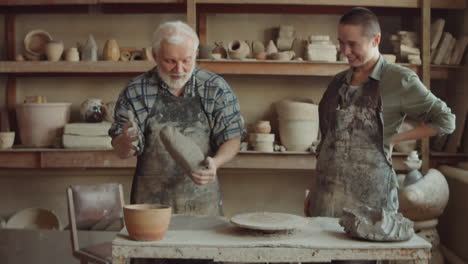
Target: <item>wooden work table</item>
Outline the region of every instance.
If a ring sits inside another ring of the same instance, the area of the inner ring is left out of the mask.
[[[231,224],[226,218],[201,216],[173,216],[170,227],[162,240],[153,242],[133,241],[129,239],[125,229],[113,240],[112,245],[113,264],[124,264],[127,258],[169,258],[192,259],[210,259],[215,261],[240,262],[328,262],[334,260],[412,260],[420,264],[427,264],[430,257],[431,244],[416,235],[410,240],[403,242],[388,242],[384,243],[355,240],[346,236],[337,218],[309,218],[306,225],[294,231],[287,233],[262,233],[239,228]]]

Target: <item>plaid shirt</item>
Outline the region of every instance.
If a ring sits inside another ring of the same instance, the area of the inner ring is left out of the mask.
[[[186,86],[183,97],[195,97],[197,87],[204,111],[207,115],[212,133],[211,141],[216,149],[227,140],[234,138],[243,138],[245,134],[243,118],[240,113],[240,107],[237,98],[225,80],[221,77],[217,75],[196,67]],[[121,134],[122,127],[128,121],[128,109],[134,113],[140,140],[138,143],[139,149],[137,155],[143,153],[144,141],[144,134],[147,118],[152,108],[159,93],[163,93],[162,89],[166,89],[168,94],[173,95],[169,91],[169,87],[161,80],[157,73],[156,68],[155,68],[141,75],[130,81],[126,88],[121,92],[115,107],[114,122],[109,131],[109,135],[113,138]]]

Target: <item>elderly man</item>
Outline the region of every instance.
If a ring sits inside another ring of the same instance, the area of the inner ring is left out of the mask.
[[[379,52],[381,34],[378,20],[374,13],[365,8],[354,8],[341,17],[338,28],[338,38],[341,52],[347,57],[350,69],[336,75],[328,87],[319,105],[320,126],[322,139],[319,147],[316,176],[316,181],[311,185],[309,194],[305,201],[304,210],[306,215],[318,216],[341,217],[344,208],[353,208],[361,206],[368,206],[374,209],[384,209],[394,212],[398,210],[397,182],[391,161],[392,146],[401,141],[424,138],[438,134],[452,133],[455,128],[455,117],[445,103],[433,95],[422,83],[414,72],[404,67],[386,62]],[[396,133],[407,116],[420,122],[420,126],[412,130],[402,133]]]
[[[191,27],[180,21],[163,23],[155,32],[153,38],[153,51],[158,65],[146,73],[131,80],[119,96],[115,111],[115,121],[109,131],[115,154],[124,159],[135,155],[139,156],[132,186],[131,203],[155,203],[171,205],[174,213],[214,215],[222,215],[222,205],[219,186],[216,176],[217,169],[230,160],[238,153],[241,139],[244,133],[244,126],[237,98],[225,80],[219,76],[196,67],[196,53],[199,43],[198,37]],[[207,168],[187,173],[170,156],[161,142],[159,131],[167,124],[174,126],[184,135],[190,138],[198,145],[205,155]]]

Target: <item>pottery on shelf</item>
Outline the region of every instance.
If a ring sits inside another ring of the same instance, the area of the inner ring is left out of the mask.
[[[143,60],[149,61],[153,61],[155,60],[153,55],[153,51],[152,47],[146,47],[144,48],[143,49]]]
[[[233,59],[243,59],[247,57],[250,53],[250,48],[248,44],[244,41],[240,40],[236,40],[231,42],[230,42],[228,46],[228,53],[230,58]]]
[[[276,46],[273,41],[274,40],[270,40],[266,48],[266,51],[268,55],[270,55],[274,53],[277,53],[278,51],[278,50]]]
[[[93,36],[94,35],[90,35],[89,34],[88,39],[84,45],[82,46],[80,46],[81,60],[84,61],[97,61],[97,50],[98,50],[96,42]]]
[[[25,50],[25,54],[31,59],[29,60],[39,60],[41,56],[42,57],[46,55],[46,45],[52,40],[52,36],[46,31],[41,29],[37,29],[31,31],[26,34],[24,41]]]
[[[46,44],[45,49],[45,50],[47,58],[48,61],[52,61],[55,62],[60,60],[63,53],[64,47],[64,45],[62,41],[50,41]]]
[[[0,149],[8,149],[12,147],[14,142],[15,134],[15,132],[0,132]]]
[[[89,98],[84,101],[80,106],[80,116],[82,120],[89,123],[93,123],[102,122],[105,114],[103,108],[103,104],[102,99],[94,98]]]
[[[227,52],[225,48],[224,47],[222,42],[215,42],[215,46],[212,51],[212,54],[220,54],[220,58],[227,58]]]
[[[110,61],[118,61],[120,57],[120,50],[116,40],[114,39],[110,39],[106,41],[106,42],[103,49],[103,55],[102,53],[103,60]]]
[[[65,50],[64,55],[64,57],[65,61],[76,62],[80,60],[80,58],[78,50],[76,47],[72,47]]]
[[[273,60],[281,60],[286,61],[294,59],[295,53],[294,51],[281,51],[283,52],[279,52],[273,53],[270,55],[270,58]]]
[[[200,45],[198,51],[198,58],[201,59],[211,59],[212,57],[212,52],[214,48],[214,45],[208,44],[202,44],[204,45]]]
[[[271,128],[270,121],[260,120],[261,121],[257,121],[255,125],[255,129],[256,133],[263,134],[269,134],[271,132]]]

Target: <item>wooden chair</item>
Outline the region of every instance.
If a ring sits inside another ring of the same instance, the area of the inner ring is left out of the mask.
[[[70,226],[70,233],[73,256],[79,259],[81,264],[85,264],[89,262],[97,264],[112,264],[112,256],[111,241],[87,247],[80,247],[78,239],[78,230],[92,230],[119,231],[123,226],[123,217],[122,208],[124,204],[122,184],[114,184],[84,185],[73,185],[67,188],[68,211]]]

